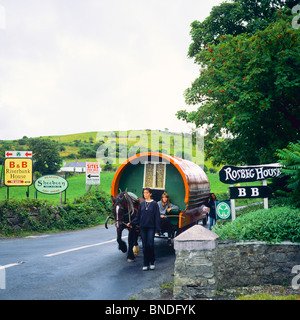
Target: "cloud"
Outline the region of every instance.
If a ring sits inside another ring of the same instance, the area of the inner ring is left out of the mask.
[[[197,76],[199,68],[186,58],[189,44],[189,24],[196,19],[200,20],[208,15],[211,7],[222,1],[205,2],[196,0],[159,1],[115,0],[64,1],[52,0],[30,0],[23,2],[11,0],[3,3],[6,14],[6,30],[0,30],[0,40],[2,44],[0,55],[0,108],[1,118],[0,139],[10,139],[19,138],[24,135],[31,136],[62,134],[89,131],[140,129],[161,129],[168,128],[174,131],[185,131],[189,129],[185,123],[176,119],[175,113],[185,107],[183,92]]]

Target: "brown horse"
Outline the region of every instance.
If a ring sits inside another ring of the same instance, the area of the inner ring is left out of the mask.
[[[136,216],[140,203],[143,199],[136,197],[132,197],[128,194],[126,189],[125,193],[121,191],[115,199],[112,195],[113,211],[114,217],[108,216],[105,223],[105,227],[107,228],[107,223],[109,219],[114,219],[117,230],[117,241],[119,245],[119,250],[126,254],[127,250],[127,244],[122,239],[122,233],[124,229],[128,229],[128,248],[127,258],[129,262],[133,262],[138,252],[138,243],[137,241],[139,233],[138,229],[136,227],[132,227],[128,228],[127,223],[133,220]],[[136,254],[133,254],[135,250]]]

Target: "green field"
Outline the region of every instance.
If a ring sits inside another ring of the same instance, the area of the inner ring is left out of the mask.
[[[80,158],[84,162],[89,157],[85,156],[81,157],[80,152],[81,148],[93,149],[95,153],[94,160],[96,156],[97,143],[104,141],[109,151],[108,158],[112,159],[118,166],[130,156],[134,154],[138,151],[143,152],[150,150],[155,151],[160,151],[166,154],[173,154],[178,157],[182,158],[182,149],[186,159],[194,157],[193,161],[200,165],[203,160],[202,146],[203,144],[203,137],[197,135],[197,158],[193,152],[192,137],[190,133],[184,133],[184,136],[180,133],[158,130],[128,130],[126,131],[110,131],[90,132],[62,135],[40,137],[42,138],[57,141],[62,149],[60,154],[67,162],[74,161],[76,156],[80,162]],[[29,150],[27,145],[26,138],[13,141],[8,140],[4,141],[0,140],[0,147],[5,147],[6,150]],[[101,163],[108,159],[102,157],[100,152],[99,154]],[[118,156],[115,155],[118,148]]]
[[[183,141],[184,145],[185,156],[192,155],[192,144],[191,135],[186,134],[184,139],[182,139],[182,134],[166,131],[156,130],[149,131],[145,130],[129,130],[127,131],[118,131],[116,137],[116,132],[112,131],[104,132],[92,132],[42,137],[57,141],[66,148],[60,152],[61,157],[66,157],[71,154],[78,154],[81,145],[87,147],[92,146],[99,141],[105,141],[105,144],[111,148],[110,150],[115,150],[116,142],[119,146],[119,157],[113,165],[115,169],[128,158],[122,153],[129,147],[129,151],[135,154],[138,149],[142,152],[147,151],[150,146],[152,151],[159,151],[159,149],[164,153],[168,154],[172,150],[174,154],[180,157]],[[67,190],[67,199],[72,200],[81,196],[86,192],[85,179],[85,174],[78,174],[68,178],[69,186]],[[220,182],[218,174],[207,173],[211,187],[211,192],[218,194],[224,198],[229,186]],[[110,194],[112,180],[115,173],[102,171],[101,176],[101,183],[99,189],[104,191]],[[9,197],[17,199],[26,199],[27,187],[11,187],[9,190]],[[19,145],[19,141],[0,141],[0,146],[8,145],[9,150],[26,150],[27,145]],[[60,199],[60,195],[46,195],[38,193],[38,199],[46,199],[54,203],[59,203]],[[7,187],[2,185],[0,188],[0,201],[7,197]],[[215,172],[219,171],[222,167],[214,167],[209,159],[205,162],[207,169],[214,169]],[[34,198],[35,190],[33,184],[29,189],[29,198]],[[80,159],[80,156],[78,161],[97,161],[97,159],[87,157]],[[197,163],[201,164],[201,157],[197,152]],[[198,149],[200,147],[201,141],[201,137],[197,137],[199,141]],[[67,163],[75,160],[65,158]],[[242,204],[252,201],[243,200]],[[108,156],[113,158],[114,153]],[[257,184],[257,181],[249,185]],[[0,172],[2,166],[0,164]]]
[[[67,199],[72,200],[81,196],[86,192],[85,180],[86,178],[85,174],[78,174],[78,175],[71,177],[67,179],[69,184],[67,191]],[[98,190],[103,190],[109,194],[110,194],[110,190],[111,184],[114,174],[114,172],[102,172],[101,175],[101,181],[100,179],[101,184]],[[26,197],[27,187],[10,187],[9,192],[9,197],[17,199],[25,199]],[[58,203],[60,200],[60,194],[52,195],[46,195],[38,192],[38,199],[44,199]],[[7,194],[7,187],[0,187],[0,201],[5,199]],[[29,198],[34,198],[35,189],[33,185],[29,187]]]
[[[81,196],[86,192],[85,180],[86,178],[85,174],[79,174],[74,176],[67,179],[69,184],[67,191],[67,199],[72,200]],[[217,194],[224,193],[228,192],[229,185],[224,184],[219,181],[219,174],[208,174],[207,175],[210,182],[211,191]],[[110,195],[111,185],[115,172],[101,172],[101,174],[99,190],[102,190],[106,192]],[[10,187],[9,192],[9,197],[17,199],[25,199],[26,195],[27,187]],[[53,195],[46,195],[38,192],[38,199],[45,199],[51,201],[55,203],[59,203],[60,199],[59,194]],[[7,187],[3,186],[0,189],[0,201],[5,199],[7,195]],[[29,187],[29,198],[34,198],[35,189],[33,185]],[[241,200],[236,202],[243,205],[245,201],[244,199],[242,203]],[[258,182],[254,182],[250,184],[255,185],[261,184]],[[251,202],[249,198],[247,202]],[[64,193],[63,198],[64,200]]]

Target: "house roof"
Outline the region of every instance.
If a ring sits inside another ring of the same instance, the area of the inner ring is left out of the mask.
[[[78,162],[74,161],[69,163],[65,165],[63,166],[65,167],[72,167],[85,168],[86,166],[86,162]]]

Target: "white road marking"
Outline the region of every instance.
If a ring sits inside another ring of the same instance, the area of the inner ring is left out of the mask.
[[[43,256],[47,257],[50,257],[67,253],[84,249],[96,246],[99,246],[110,243],[114,242],[118,239],[113,239],[111,240],[106,241],[99,243],[97,243],[89,245],[79,247],[66,250],[58,252],[45,255]],[[122,239],[129,237],[127,236],[123,236]]]
[[[35,236],[26,236],[25,238],[29,239],[42,238],[49,237],[49,235],[37,235]]]
[[[0,288],[1,290],[5,290],[6,288],[6,269],[11,267],[19,265],[24,263],[24,261],[20,261],[20,262],[8,264],[6,265],[0,265]]]
[[[25,263],[22,261],[20,261],[20,262],[8,264],[6,265],[0,265],[0,269],[5,269],[15,266]]]

